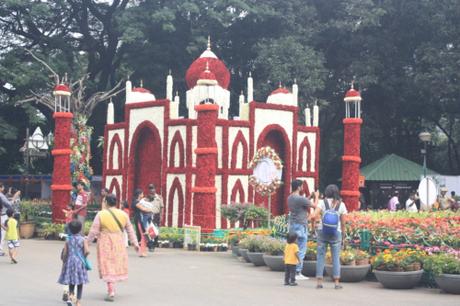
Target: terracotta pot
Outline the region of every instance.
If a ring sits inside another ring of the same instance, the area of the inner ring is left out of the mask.
[[[385,288],[394,289],[410,289],[416,286],[420,282],[423,272],[423,270],[403,272],[374,270],[374,273],[377,279]]]
[[[36,228],[35,222],[31,221],[27,221],[29,222],[22,222],[20,225],[20,237],[24,239],[29,239],[33,237],[35,232],[35,226]]]

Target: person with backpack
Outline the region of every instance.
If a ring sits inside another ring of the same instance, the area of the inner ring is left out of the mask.
[[[339,189],[336,185],[328,185],[325,190],[325,199],[319,203],[315,210],[314,215],[317,216],[321,216],[321,221],[317,230],[317,265],[316,267],[317,289],[323,288],[323,276],[327,246],[330,245],[333,269],[333,279],[335,284],[334,289],[341,289],[342,287],[339,282],[340,278],[340,255],[342,244],[344,240],[345,228],[344,216],[347,212],[345,204],[341,201]]]

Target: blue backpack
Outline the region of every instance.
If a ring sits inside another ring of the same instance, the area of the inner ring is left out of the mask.
[[[338,211],[340,204],[335,207],[335,209],[331,209],[327,200],[325,198],[324,202],[326,210],[325,211],[322,218],[322,230],[324,234],[329,235],[334,235],[337,233],[338,229],[338,224],[340,219],[340,215]]]

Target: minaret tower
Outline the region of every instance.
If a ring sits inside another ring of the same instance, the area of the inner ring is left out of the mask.
[[[361,118],[361,103],[362,99],[359,91],[355,90],[352,82],[351,89],[347,91],[344,99],[345,105],[345,117],[343,121],[344,127],[344,154],[342,158],[343,163],[342,174],[342,187],[341,194],[348,211],[353,211],[358,209],[358,203],[360,194],[359,189],[360,163],[361,163],[360,150],[360,133],[363,120]]]
[[[55,86],[53,93],[55,100],[55,107],[53,117],[55,120],[54,146],[52,153],[54,158],[52,180],[51,191],[52,189],[52,219],[53,223],[65,223],[65,218],[63,211],[70,203],[70,193],[72,189],[70,165],[70,156],[71,152],[70,145],[70,140],[73,115],[70,110],[71,92],[70,88],[66,85],[61,83]]]
[[[209,70],[209,66],[207,63],[205,71],[201,73],[197,85],[200,86],[200,97],[201,103],[194,106],[194,109],[197,113],[197,148],[193,151],[196,155],[196,169],[195,185],[192,189],[193,195],[193,219],[192,224],[199,226],[203,232],[212,231],[216,226],[216,195],[217,189],[215,186],[215,182],[217,159],[217,147],[215,139],[215,129],[219,110],[219,106],[214,99],[214,88],[217,82],[214,74]]]

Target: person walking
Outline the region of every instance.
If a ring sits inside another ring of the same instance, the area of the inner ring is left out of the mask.
[[[303,266],[303,259],[304,259],[307,247],[308,235],[308,209],[317,205],[318,201],[318,193],[314,192],[314,204],[312,204],[310,200],[301,195],[303,192],[303,182],[298,179],[291,181],[292,194],[288,197],[289,221],[288,220],[289,227],[289,231],[297,234],[297,244],[299,248],[299,262],[296,267],[296,280],[308,280],[309,278],[301,274]]]
[[[2,229],[4,229],[6,233],[5,238],[7,242],[9,254],[11,261],[11,263],[16,264],[18,263],[17,258],[17,250],[20,246],[19,242],[18,229],[18,221],[14,217],[14,213],[13,209],[7,209],[7,216],[8,218],[5,224],[1,224]]]
[[[137,252],[139,251],[139,245],[137,240],[131,223],[127,214],[116,207],[117,203],[117,197],[113,194],[107,194],[104,204],[107,208],[97,213],[90,230],[89,234],[87,238],[90,244],[97,238],[97,258],[99,275],[102,280],[107,283],[107,297],[104,299],[111,302],[115,300],[115,290],[114,283],[128,279],[128,255],[123,238],[123,230],[127,231],[129,240]]]
[[[296,279],[296,265],[300,262],[299,253],[299,248],[296,243],[297,237],[298,239],[296,232],[292,232],[287,234],[287,243],[285,247],[284,254],[285,274],[285,278],[284,285],[289,286],[297,286]]]
[[[61,257],[63,264],[58,282],[60,285],[68,285],[69,291],[65,301],[68,306],[72,306],[72,301],[77,306],[81,306],[81,302],[83,290],[83,285],[89,282],[87,270],[85,266],[84,260],[89,254],[88,242],[85,239],[81,234],[82,227],[82,223],[76,219],[67,224],[68,228],[70,234],[65,244]],[[75,296],[75,286],[77,290],[77,292]]]
[[[388,210],[392,212],[394,212],[398,210],[398,206],[400,205],[399,198],[399,192],[397,191],[396,190],[393,194],[393,195],[388,202]]]
[[[345,237],[345,227],[344,216],[347,212],[345,204],[341,201],[339,189],[336,185],[328,185],[325,190],[325,199],[319,203],[315,210],[315,216],[321,216],[321,220],[317,233],[317,263],[316,267],[317,289],[323,288],[323,276],[327,246],[329,245],[331,249],[333,270],[332,276],[335,284],[335,289],[340,289],[343,287],[339,284],[340,276],[340,255],[342,243]]]
[[[143,199],[143,201],[148,201],[151,205],[151,211],[153,215],[152,220],[153,224],[158,228],[160,227],[161,221],[161,214],[164,207],[163,200],[161,196],[162,195],[157,194],[155,185],[152,183],[153,184],[149,184],[148,189],[149,187],[149,193],[146,198]],[[155,237],[154,241],[149,241],[148,246],[149,252],[153,252],[155,247],[158,243],[158,237],[159,236]],[[149,206],[149,204],[144,203],[143,205],[145,206]]]
[[[1,215],[0,220],[0,224],[4,225],[8,218],[7,214],[6,214],[9,209],[13,209],[13,205],[12,204],[7,198],[4,193],[5,192],[5,188],[4,184],[0,181],[0,213]],[[5,254],[3,247],[5,238],[6,231],[1,226],[0,235],[0,256],[4,256]]]
[[[75,202],[74,209],[73,213],[75,214],[77,220],[81,222],[82,224],[82,231],[83,231],[86,218],[87,214],[87,208],[89,200],[89,196],[87,192],[85,190],[85,184],[81,181],[79,181],[76,186],[77,188],[77,196]]]

